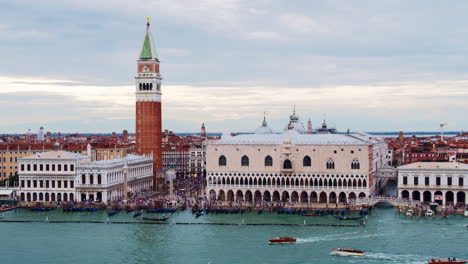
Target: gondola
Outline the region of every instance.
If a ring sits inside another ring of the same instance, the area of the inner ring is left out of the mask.
[[[204,214],[203,210],[202,212],[197,212],[196,214],[196,218],[200,217],[200,216],[204,215]]]
[[[133,214],[133,217],[137,217],[142,215],[142,212],[140,211],[136,212]]]
[[[169,217],[165,217],[161,218],[156,217],[152,218],[145,217],[141,218],[145,220],[158,221],[165,221],[169,219]]]
[[[108,213],[108,216],[112,216],[118,213],[120,211],[114,210],[106,212]]]
[[[363,218],[362,216],[354,217],[349,217],[345,216],[345,217],[340,216],[336,216],[334,217],[340,220],[358,220]]]

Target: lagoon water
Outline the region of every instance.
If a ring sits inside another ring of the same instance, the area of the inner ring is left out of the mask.
[[[255,263],[408,263],[427,263],[427,259],[447,257],[468,258],[468,219],[461,216],[450,216],[448,220],[437,219],[409,219],[404,216],[395,216],[392,208],[377,208],[369,218],[367,227],[305,226],[264,225],[259,226],[241,225],[242,221],[247,224],[252,223],[303,224],[305,219],[307,224],[335,224],[339,222],[331,216],[319,217],[305,217],[293,215],[279,215],[275,213],[265,213],[261,215],[254,213],[231,215],[216,215],[208,214],[197,219],[188,211],[171,214],[171,224],[63,223],[45,223],[41,222],[11,223],[0,222],[0,233],[2,244],[0,248],[1,263],[113,263]],[[49,212],[33,212],[22,210],[5,212],[2,220],[32,220],[43,221],[47,217],[49,221],[83,221],[92,220],[105,222],[108,215],[104,212],[74,213],[57,210]],[[360,249],[368,252],[367,257],[342,257],[329,255],[330,249],[338,247]],[[268,245],[268,239],[279,235],[298,237],[298,243],[286,245]],[[110,218],[110,221],[132,221],[141,222],[141,219],[134,219],[130,213],[122,212]],[[237,225],[180,224],[182,223],[232,223]]]

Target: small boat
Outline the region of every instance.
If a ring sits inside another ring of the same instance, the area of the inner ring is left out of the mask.
[[[203,210],[202,212],[197,212],[196,214],[196,218],[200,217],[200,216],[204,215],[204,214]]]
[[[108,213],[108,216],[112,216],[118,213],[120,211],[114,210],[106,212]]]
[[[412,209],[408,209],[406,213],[407,216],[412,217],[414,215],[414,211]]]
[[[165,217],[161,218],[155,217],[153,218],[143,217],[144,220],[159,221],[165,221],[169,219],[169,217]]]
[[[343,217],[339,216],[336,216],[334,217],[340,220],[358,220],[363,218],[363,216],[353,217],[346,217],[348,216]]]
[[[142,212],[140,211],[136,212],[133,214],[133,217],[137,217],[142,215]]]
[[[458,260],[455,258],[446,258],[444,259],[432,259],[428,261],[428,264],[463,264],[468,262],[467,260]]]
[[[331,254],[335,255],[346,256],[365,256],[366,253],[363,251],[351,249],[345,249],[337,248],[332,250]]]
[[[258,210],[257,212],[258,214],[262,214],[263,212],[263,210]]]
[[[430,209],[426,211],[425,215],[426,217],[430,217],[434,216],[434,211],[433,211]]]
[[[271,244],[283,244],[294,243],[298,240],[296,238],[288,237],[275,237],[277,238],[270,239],[269,242]]]

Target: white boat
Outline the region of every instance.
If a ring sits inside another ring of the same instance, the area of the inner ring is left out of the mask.
[[[409,209],[406,211],[406,215],[410,217],[412,217],[414,213],[415,212],[411,209]]]
[[[427,217],[431,217],[434,216],[434,212],[430,209],[428,210],[427,210],[425,214]]]
[[[343,249],[339,248],[337,249],[333,249],[331,253],[331,254],[335,255],[346,256],[365,256],[366,253],[363,251],[351,249]]]

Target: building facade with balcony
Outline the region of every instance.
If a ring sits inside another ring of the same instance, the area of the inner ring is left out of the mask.
[[[127,182],[127,191],[133,193],[151,189],[153,182],[153,160],[149,157],[133,155],[130,154],[122,158],[83,163],[78,165],[76,179],[76,194],[80,201],[88,200],[92,200],[104,202],[123,199],[125,192],[125,177]]]
[[[297,115],[293,114],[283,134],[274,134],[264,121],[254,134],[246,134],[234,136],[227,135],[216,141],[208,141],[206,149],[206,167],[207,179],[206,194],[211,200],[232,201],[285,201],[307,203],[329,203],[344,202],[373,194],[375,184],[373,179],[377,169],[388,162],[387,145],[382,139],[364,133],[350,134],[307,134]]]
[[[407,199],[429,203],[434,202],[445,205],[466,204],[466,198],[468,194],[468,165],[455,162],[418,162],[398,167],[398,194],[400,198]]]

